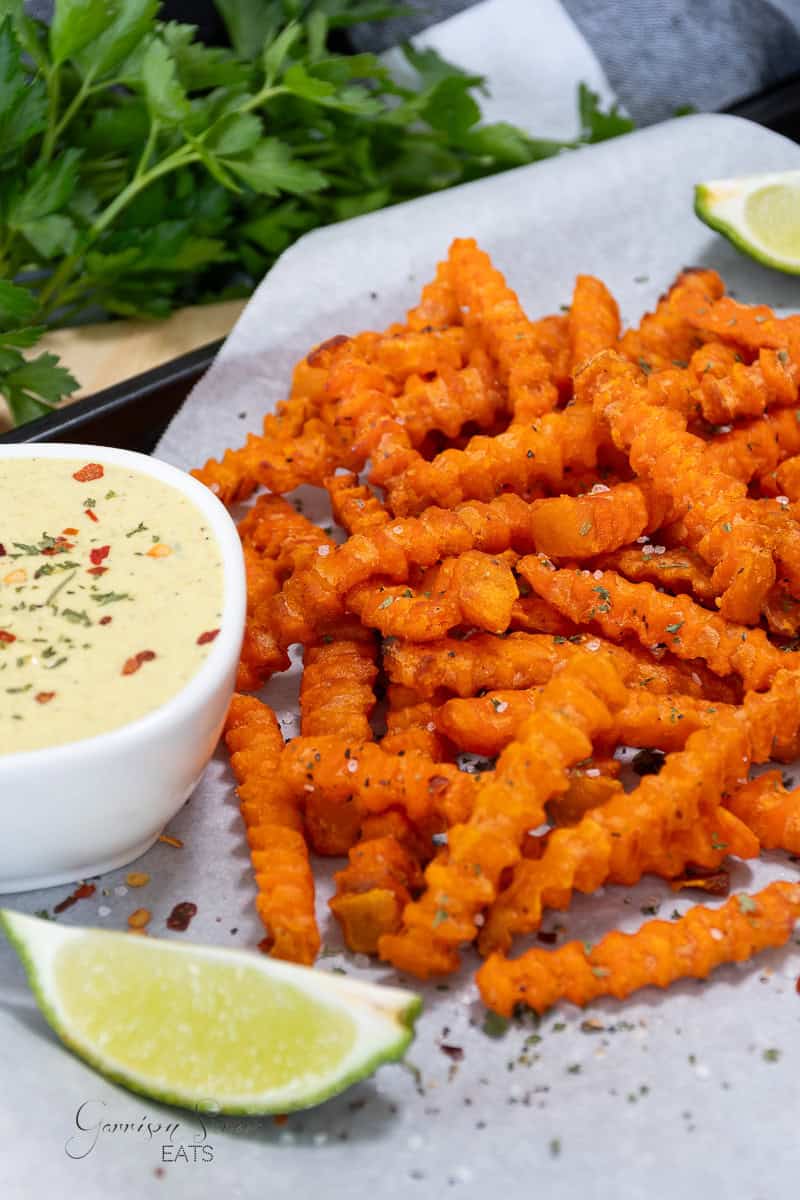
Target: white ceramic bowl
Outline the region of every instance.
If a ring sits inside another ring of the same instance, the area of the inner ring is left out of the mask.
[[[219,542],[223,566],[224,588],[222,628],[201,668],[177,694],[142,717],[108,732],[53,747],[0,755],[0,893],[23,891],[82,879],[127,864],[147,850],[194,789],[216,745],[233,690],[244,625],[246,594],[243,558],[236,528],[222,504],[198,480],[156,459],[119,449],[71,444],[29,444],[0,447],[0,472],[4,460],[26,458],[65,458],[121,466],[147,474],[180,491],[201,511]]]

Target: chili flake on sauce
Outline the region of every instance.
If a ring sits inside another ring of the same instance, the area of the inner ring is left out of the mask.
[[[165,703],[199,670],[219,629],[224,591],[220,549],[200,510],[183,493],[149,475],[123,466],[34,457],[4,461],[0,482],[0,552],[6,569],[0,576],[0,754],[62,744],[114,729]],[[82,511],[92,524],[79,521]]]

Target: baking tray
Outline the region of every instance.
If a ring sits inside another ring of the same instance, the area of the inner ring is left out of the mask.
[[[130,378],[0,436],[0,443],[63,441],[107,445],[151,453],[189,391],[210,366],[222,344],[219,339],[142,374]],[[726,109],[728,113],[748,119],[800,142],[800,78],[798,74],[756,95],[735,102]]]

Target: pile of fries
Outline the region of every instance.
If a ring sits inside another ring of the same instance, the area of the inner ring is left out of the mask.
[[[248,577],[248,616],[238,686],[225,731],[251,849],[267,951],[284,959],[310,964],[320,948],[310,854],[348,857],[330,904],[349,946],[423,978],[455,972],[463,948],[474,942],[485,959],[476,977],[485,1004],[506,1016],[520,1003],[542,1011],[563,997],[578,1004],[694,975],[787,941],[800,911],[800,883],[775,882],[753,896],[739,894],[714,910],[700,905],[675,922],[650,921],[634,934],[610,933],[593,947],[575,942],[509,957],[513,938],[536,932],[547,909],[567,909],[573,895],[655,874],[679,884],[718,889],[726,858],[754,859],[762,848],[800,852],[800,792],[787,792],[776,769],[749,780],[751,765],[796,759],[800,747],[800,528],[800,320],[732,300],[714,270],[685,270],[639,327],[621,331],[617,304],[601,280],[579,275],[568,313],[531,320],[486,254],[470,239],[459,239],[402,325],[327,341],[296,366],[290,396],[246,444],[195,472],[228,506],[258,495],[239,525]],[[285,743],[273,711],[252,694],[289,665],[288,648],[302,643],[301,736]],[[301,483],[325,488],[345,541],[337,543],[283,498]],[[656,748],[661,768],[626,793],[619,778],[619,747]],[[459,768],[463,751],[497,759],[480,772]]]

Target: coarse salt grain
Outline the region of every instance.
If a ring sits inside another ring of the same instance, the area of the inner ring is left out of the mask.
[[[722,931],[716,928],[710,930],[710,937],[714,940],[719,942],[724,939],[724,935]]]
[[[97,910],[98,917],[104,918],[110,915],[111,911],[111,908],[105,905],[100,905]]]
[[[326,544],[323,544],[317,547],[317,555],[324,557],[330,554],[330,546]]]
[[[126,895],[128,891],[127,887],[123,885],[119,885],[114,888],[114,894],[119,897],[122,897]]]
[[[648,535],[642,535],[635,539],[637,544],[641,544],[643,545],[648,543],[650,539]]]
[[[698,686],[701,686],[701,678],[696,672],[692,671],[691,676],[692,681]]]
[[[351,773],[355,773],[358,768],[358,761],[354,759],[349,759],[347,766],[347,770]]]
[[[785,506],[790,503],[788,496],[782,495],[776,496],[776,501],[780,504]]]
[[[495,711],[499,713],[505,712],[509,708],[508,702],[500,701],[495,704]]]
[[[601,647],[601,642],[594,640],[585,643],[585,649],[591,652],[595,652],[599,651]]]
[[[601,569],[596,569],[593,574],[593,577],[597,580],[603,579],[603,573]]]
[[[314,785],[310,783],[306,782],[303,786],[303,790],[306,792],[314,792]]]
[[[590,768],[585,771],[585,775],[588,777],[593,778],[599,777],[601,773],[599,768]]]
[[[598,494],[606,492],[610,490],[608,486],[602,483],[596,483],[590,490],[590,495],[594,494]]]
[[[666,551],[666,547],[662,545],[656,545],[653,549],[653,553],[657,555],[663,555]]]
[[[427,723],[425,727],[428,732],[435,732],[436,727],[434,722],[431,721]]]

